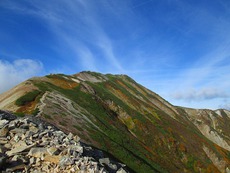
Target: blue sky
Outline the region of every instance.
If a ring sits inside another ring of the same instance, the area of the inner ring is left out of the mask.
[[[39,76],[51,73],[58,73],[73,74],[85,70],[95,71],[103,73],[127,74],[138,82],[160,95],[173,104],[187,107],[216,109],[221,108],[230,109],[230,7],[230,1],[226,0],[117,0],[49,0],[45,1],[37,0],[0,0],[0,19],[1,23],[0,30],[0,92],[4,92],[20,82],[34,76]]]

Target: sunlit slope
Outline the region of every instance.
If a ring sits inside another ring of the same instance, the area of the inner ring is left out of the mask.
[[[24,114],[34,114],[31,116],[38,116],[60,128],[65,131],[70,131],[78,135],[87,143],[106,151],[126,164],[135,172],[228,172],[230,161],[230,131],[229,127],[230,113],[225,110],[212,111],[210,110],[198,110],[186,108],[176,107],[172,105],[155,93],[149,90],[137,83],[126,75],[113,75],[109,74],[105,75],[99,73],[89,72],[82,72],[75,75],[50,75],[39,78],[32,78],[0,96],[0,109],[12,110],[21,116]]]

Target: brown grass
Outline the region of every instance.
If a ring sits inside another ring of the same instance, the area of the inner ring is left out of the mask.
[[[51,79],[49,79],[49,82],[53,84],[54,85],[55,85],[64,89],[72,89],[79,85],[79,84],[75,82],[70,80],[62,79],[54,77]]]
[[[34,110],[37,104],[37,102],[35,101],[28,103],[25,105],[20,107],[16,112],[21,112],[29,114],[33,114],[32,113]]]

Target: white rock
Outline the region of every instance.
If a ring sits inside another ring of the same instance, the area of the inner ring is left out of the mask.
[[[2,120],[0,120],[0,128],[3,128],[9,121],[4,119]]]
[[[37,144],[28,145],[23,141],[19,141],[19,142],[15,144],[13,149],[5,153],[10,156],[11,156],[17,153],[18,153],[29,150],[31,148],[35,146]]]
[[[121,168],[115,173],[128,173],[122,168]]]
[[[28,154],[30,156],[38,158],[42,158],[45,154],[49,154],[49,153],[46,148],[38,147],[34,148],[31,148]]]

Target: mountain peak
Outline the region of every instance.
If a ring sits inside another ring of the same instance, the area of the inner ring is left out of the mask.
[[[52,74],[43,77],[30,79],[22,83],[11,90],[0,95],[0,109],[12,111],[21,116],[30,114],[32,116],[38,117],[47,122],[57,127],[67,133],[70,132],[81,137],[84,142],[100,149],[106,151],[135,171],[140,172],[207,172],[212,169],[215,172],[225,172],[229,169],[230,161],[229,157],[230,151],[230,116],[228,111],[222,110],[215,111],[202,109],[201,110],[178,107],[174,106],[155,93],[142,86],[126,75],[120,75],[104,74],[86,71],[74,75]]]
[[[89,71],[84,71],[79,73],[73,75],[73,76],[78,78],[79,79],[83,81],[87,81],[95,83],[98,82],[103,82],[109,79],[104,75],[103,74]]]

